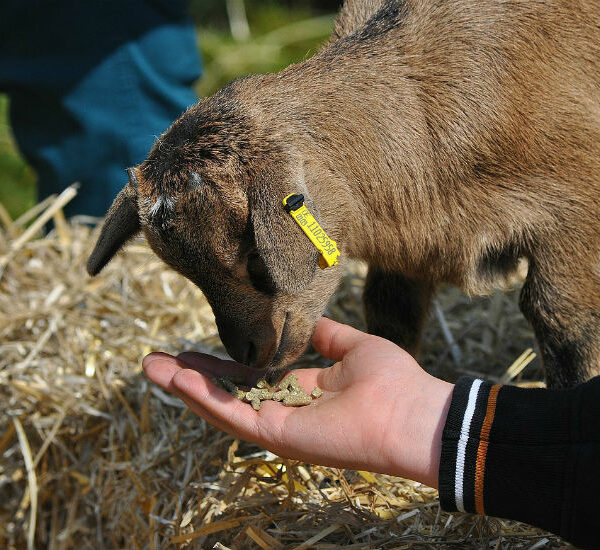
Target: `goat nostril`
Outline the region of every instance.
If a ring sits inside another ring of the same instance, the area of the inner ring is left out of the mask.
[[[248,344],[246,351],[245,364],[249,366],[251,366],[256,363],[257,357],[257,349],[253,342],[251,340]]]

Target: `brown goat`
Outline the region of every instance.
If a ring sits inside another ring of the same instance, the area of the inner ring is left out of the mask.
[[[443,282],[457,285],[469,294],[484,294],[504,285],[523,259],[529,263],[519,305],[536,332],[550,387],[571,386],[600,372],[600,13],[595,0],[358,0],[345,2],[330,41],[316,56],[276,74],[253,76],[236,81],[189,109],[157,142],[144,163],[130,171],[130,181],[113,203],[87,269],[95,275],[124,243],[142,228],[151,247],[165,262],[202,288],[213,309],[221,337],[232,358],[256,367],[279,368],[293,361],[304,349],[342,274],[342,265],[322,270],[317,267],[318,252],[283,208],[282,199],[290,193],[303,193],[308,206],[341,249],[342,258],[360,258],[370,265],[363,298],[369,330],[415,351],[434,290]]]

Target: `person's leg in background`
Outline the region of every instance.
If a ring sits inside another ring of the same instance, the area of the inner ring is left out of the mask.
[[[202,71],[194,27],[187,15],[187,2],[183,0],[40,0],[36,1],[4,0],[0,20],[0,91],[9,93],[11,125],[20,150],[38,174],[39,199],[61,191],[76,180],[81,183],[79,194],[66,208],[67,215],[82,214],[102,216],[118,192],[126,182],[125,168],[142,162],[155,139],[188,107],[198,100],[191,87]]]

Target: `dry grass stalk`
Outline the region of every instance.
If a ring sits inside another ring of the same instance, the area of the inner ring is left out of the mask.
[[[147,382],[140,370],[141,357],[151,349],[176,353],[191,348],[222,353],[211,310],[199,290],[160,263],[140,240],[133,243],[97,279],[89,279],[83,267],[93,239],[89,227],[75,223],[61,224],[61,230],[38,240],[23,239],[23,227],[6,220],[10,227],[0,230],[0,256],[10,255],[0,285],[0,546],[6,550],[105,548],[174,549],[224,548],[229,550],[303,548],[337,549],[464,548],[565,548],[564,542],[520,523],[440,512],[436,491],[417,483],[379,474],[338,470],[287,461],[215,430],[191,414],[177,400]],[[422,363],[434,373],[451,379],[466,372],[498,381],[508,365],[532,343],[531,333],[517,310],[514,295],[496,297],[502,315],[488,317],[489,300],[471,300],[448,289],[438,297],[448,326],[463,355],[460,369],[454,368],[444,334],[434,319],[427,325]],[[353,263],[328,312],[338,319],[363,327],[360,300],[365,267]],[[311,351],[298,362],[302,366],[326,363]],[[536,361],[526,372],[530,382],[540,378]],[[49,211],[50,203],[35,214]],[[515,380],[524,383],[522,371]]]
[[[26,435],[21,423],[18,418],[14,417],[13,420],[25,466],[27,472],[28,484],[28,498],[24,495],[21,506],[21,508],[29,506],[30,510],[30,514],[29,523],[27,531],[27,550],[33,550],[34,544],[35,531],[37,514],[38,488],[34,465],[32,458],[31,449]],[[27,505],[27,499],[29,502]]]
[[[74,184],[63,191],[35,221],[31,226],[18,237],[12,241],[10,248],[4,255],[0,257],[0,278],[6,266],[26,243],[36,235],[50,219],[54,216],[69,202],[74,198],[77,192],[78,184]],[[13,229],[11,224],[7,226]],[[5,219],[5,224],[9,220]]]

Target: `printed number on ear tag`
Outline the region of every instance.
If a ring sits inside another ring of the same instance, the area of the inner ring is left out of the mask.
[[[334,266],[339,262],[340,252],[335,241],[329,237],[305,205],[303,195],[293,193],[283,198],[283,204],[285,209],[293,218],[315,246],[320,253],[319,262],[319,267],[323,269]]]

